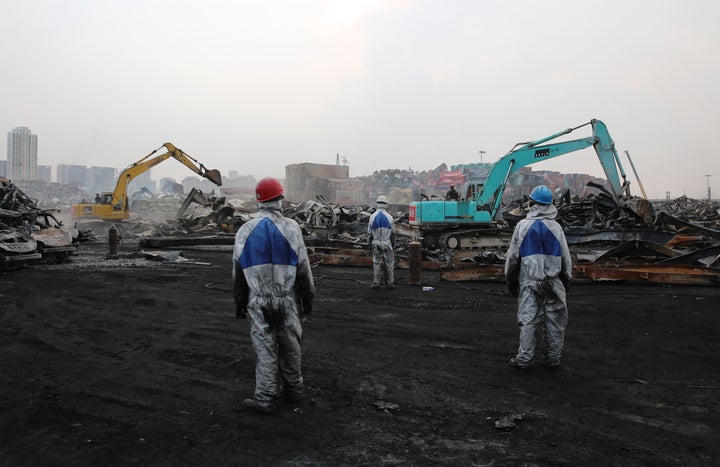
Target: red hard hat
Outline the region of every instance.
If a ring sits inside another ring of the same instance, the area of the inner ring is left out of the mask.
[[[256,186],[256,200],[259,202],[264,202],[272,200],[281,196],[284,194],[284,189],[277,179],[271,177],[267,177],[260,180]]]

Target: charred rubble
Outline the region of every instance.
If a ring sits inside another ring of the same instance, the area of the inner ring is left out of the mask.
[[[42,260],[56,262],[64,260],[76,250],[79,235],[76,229],[64,226],[62,222],[55,216],[57,209],[43,209],[38,206],[37,200],[31,198],[9,179],[0,177],[0,269],[5,270],[24,263]]]
[[[563,225],[576,265],[671,265],[720,270],[720,203],[696,200],[685,197],[653,203],[643,198],[627,196],[617,199],[602,185],[589,181],[584,196],[579,196],[567,190],[557,196],[558,221]],[[210,196],[194,189],[183,199],[177,198],[164,204],[146,200],[135,212],[141,214],[119,225],[123,239],[128,242],[137,241],[142,248],[157,248],[193,245],[232,245],[236,230],[255,215],[257,208],[255,200]],[[284,215],[297,221],[301,227],[310,253],[319,260],[338,264],[366,266],[370,256],[367,234],[367,221],[375,209],[374,204],[342,205],[331,203],[320,196],[300,203],[285,203]],[[3,186],[1,219],[4,231],[27,233],[31,224],[36,232],[47,229],[50,219],[61,225],[52,214],[53,210],[40,210],[32,200],[6,182]],[[503,265],[507,245],[466,251],[424,246],[422,250],[423,264],[440,270],[472,266],[489,267]],[[396,220],[397,232],[395,240],[399,267],[405,264],[409,242],[423,239],[424,230],[409,224],[406,204],[390,204],[389,211]],[[529,205],[527,195],[505,203],[501,218],[491,233],[508,241],[516,223],[526,215]],[[104,237],[93,236],[89,228],[76,234],[75,241],[105,241]],[[174,215],[154,216],[153,209],[170,212]]]
[[[601,261],[638,261],[648,264],[664,261],[710,268],[719,268],[717,258],[712,256],[720,241],[720,234],[716,229],[719,216],[717,203],[684,199],[654,204],[643,198],[629,197],[617,199],[601,185],[588,182],[593,191],[581,197],[566,191],[557,198],[559,221],[563,226],[578,263]],[[369,255],[367,244],[367,222],[374,209],[374,205],[340,205],[331,203],[320,196],[300,203],[285,203],[284,215],[297,221],[301,227],[309,250],[326,254],[342,254]],[[254,215],[254,202],[246,201],[237,207],[227,200],[202,197],[196,193],[190,195],[201,209],[192,211],[182,209],[182,216],[155,228],[143,241],[147,246],[169,246],[191,240],[193,235],[219,235],[225,234],[224,238],[215,237],[214,241],[232,244],[232,232]],[[423,259],[429,262],[446,263],[473,262],[484,265],[503,263],[505,247],[483,249],[479,251],[461,251],[444,248],[423,248]],[[409,225],[406,205],[389,205],[399,230],[396,236],[396,251],[402,263],[409,241],[422,238],[423,230]],[[506,204],[502,218],[496,229],[510,235],[515,224],[527,214],[529,198],[524,197]],[[190,236],[189,239],[173,239],[174,236]]]

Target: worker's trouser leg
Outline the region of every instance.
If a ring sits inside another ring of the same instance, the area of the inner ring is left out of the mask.
[[[521,366],[529,366],[534,358],[537,337],[536,332],[537,326],[542,319],[542,309],[540,305],[542,299],[538,294],[537,289],[531,285],[526,284],[522,284],[519,292],[517,317],[519,329],[519,345],[516,360],[517,364]]]
[[[287,390],[296,395],[303,394],[303,380],[301,372],[301,352],[302,330],[297,307],[286,307],[286,311],[283,328],[276,331],[272,330],[260,310],[254,307],[249,307],[248,312],[251,318],[251,339],[256,355],[256,380],[255,399],[258,405],[264,408],[271,408],[280,394],[280,378]]]
[[[545,329],[545,347],[544,356],[545,364],[550,365],[554,365],[559,364],[564,344],[564,335],[568,320],[568,312],[566,302],[566,297],[564,288],[560,282],[559,284],[553,284],[552,293],[547,294],[544,305],[545,315],[544,323]]]
[[[374,242],[372,247],[373,261],[373,286],[379,286],[384,283],[390,286],[394,285],[394,263],[395,265],[394,252],[391,243],[388,241],[384,241],[380,242]]]
[[[295,396],[300,396],[303,394],[304,386],[301,370],[302,354],[301,348],[302,336],[302,328],[299,316],[297,310],[292,310],[286,317],[284,328],[277,333],[279,349],[279,369],[285,391]]]
[[[381,283],[383,278],[383,274],[382,253],[381,248],[374,242],[372,246],[373,268],[373,278],[372,287],[379,287]]]
[[[394,285],[394,262],[395,264],[394,252],[391,246],[387,245],[383,251],[383,258],[385,265],[386,283],[389,287]]]

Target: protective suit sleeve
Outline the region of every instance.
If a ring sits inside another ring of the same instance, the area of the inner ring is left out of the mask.
[[[307,250],[298,227],[298,241],[299,245],[298,254],[298,262],[296,280],[296,285],[298,293],[303,309],[303,314],[310,315],[312,311],[315,289],[312,271],[307,253]]]
[[[238,263],[234,260],[233,265],[233,292],[236,310],[236,318],[241,319],[245,319],[247,316],[247,306],[249,298],[249,287],[248,285],[242,269]]]
[[[302,315],[310,315],[312,312],[314,293],[307,292],[305,293],[301,293],[300,297],[302,306]]]
[[[505,277],[508,284],[508,291],[510,295],[517,296],[519,292],[520,261],[519,252],[519,229],[516,227],[511,240],[509,248],[506,254],[505,273]]]
[[[570,253],[566,238],[563,233],[561,240],[561,248],[562,262],[561,271],[559,276],[567,290],[571,282],[572,278],[572,257]]]
[[[505,273],[505,277],[508,282],[513,281],[519,281],[520,266],[519,247],[519,234],[517,226],[511,239],[510,245],[506,254],[506,259],[504,271]]]

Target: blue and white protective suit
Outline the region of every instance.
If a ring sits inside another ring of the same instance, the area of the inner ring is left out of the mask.
[[[271,408],[283,388],[291,397],[303,394],[303,379],[301,371],[301,357],[302,329],[300,313],[310,314],[315,290],[312,273],[300,227],[295,221],[282,216],[281,200],[259,203],[260,209],[256,217],[241,226],[236,235],[233,256],[233,286],[236,305],[240,314],[245,309],[251,320],[251,339],[256,355],[256,386],[254,398],[259,407]]]
[[[518,352],[515,358],[518,365],[529,366],[534,356],[536,344],[536,326],[543,321],[546,340],[544,358],[546,366],[559,364],[564,342],[564,335],[568,319],[565,284],[569,284],[572,277],[572,261],[562,227],[555,220],[558,211],[554,205],[534,204],[524,219],[519,222],[515,228],[505,262],[505,275],[510,285],[519,281],[517,318],[520,330]]]
[[[394,262],[395,264],[393,245],[394,221],[391,215],[386,212],[386,205],[378,202],[376,210],[371,216],[368,223],[368,232],[371,242],[373,261],[373,287],[378,287],[384,282],[389,287],[394,286]],[[383,260],[385,264],[385,269],[382,265]],[[383,281],[383,271],[385,276]]]

